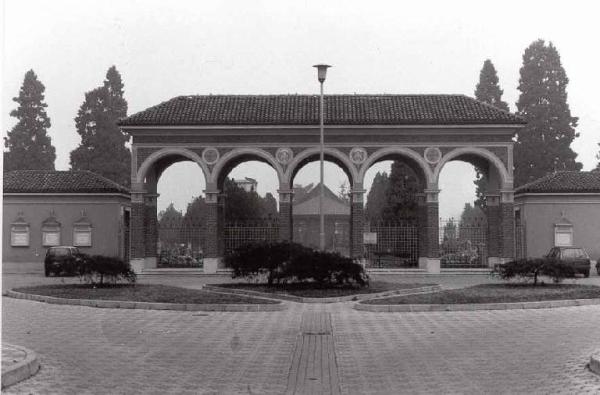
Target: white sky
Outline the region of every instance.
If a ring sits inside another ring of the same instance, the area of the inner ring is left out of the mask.
[[[578,131],[581,135],[572,146],[586,170],[595,167],[600,137],[600,113],[598,104],[600,52],[595,46],[600,34],[599,13],[593,2],[507,1],[492,4],[480,1],[293,1],[167,1],[133,0],[63,1],[3,0],[2,5],[2,126],[4,136],[16,121],[7,115],[15,106],[11,98],[17,95],[26,71],[33,68],[46,87],[46,100],[52,125],[49,132],[57,149],[57,169],[69,169],[69,154],[80,142],[75,130],[74,118],[86,92],[100,85],[108,68],[114,63],[122,74],[130,114],[182,94],[231,94],[318,93],[318,85],[313,64],[320,62],[332,63],[325,86],[326,93],[460,93],[472,96],[484,60],[489,57],[497,68],[505,99],[515,111],[519,73],[524,49],[537,38],[552,41],[558,49],[569,79],[568,98],[572,113],[580,118]],[[447,169],[441,183],[440,212],[442,216],[458,215],[465,201],[472,199],[472,170],[457,162],[453,169]],[[182,164],[178,171],[174,166],[160,184],[161,208],[173,200],[181,210],[191,196],[200,194],[204,183],[199,173],[194,177]],[[250,176],[259,179],[259,192],[276,191],[277,186],[270,168],[245,164],[231,174],[236,177]],[[296,182],[307,183],[317,181],[315,163],[298,174]],[[327,184],[335,191],[343,181],[335,171],[326,171]]]

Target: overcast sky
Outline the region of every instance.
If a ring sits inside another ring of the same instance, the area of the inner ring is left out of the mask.
[[[473,2],[459,1],[280,1],[159,1],[141,0],[63,1],[3,0],[2,5],[2,126],[4,136],[16,121],[7,115],[16,105],[11,99],[17,95],[26,71],[33,68],[46,88],[46,100],[52,124],[49,132],[57,151],[56,169],[69,169],[69,154],[80,142],[75,130],[74,118],[86,92],[100,85],[108,68],[114,63],[122,75],[130,114],[182,94],[230,94],[317,93],[319,88],[312,64],[323,62],[333,65],[325,84],[326,93],[457,93],[472,96],[484,60],[490,57],[498,72],[505,99],[514,112],[518,94],[517,88],[523,50],[537,38],[552,41],[558,49],[569,79],[568,100],[573,115],[580,118],[578,132],[582,135],[572,145],[585,169],[594,168],[600,139],[600,113],[598,104],[600,52],[596,43],[600,35],[599,13],[592,2],[536,1]],[[182,166],[167,172],[160,185],[162,208],[172,200],[183,210],[191,195],[199,195],[204,183],[199,172],[184,170]],[[473,191],[469,167],[457,163],[443,180],[440,211],[443,216],[458,215],[464,199],[471,199]],[[277,186],[270,168],[251,165],[234,169],[234,177],[258,177],[260,192],[275,192]],[[326,174],[329,186],[335,190],[343,181],[341,174],[333,169]],[[297,177],[296,182],[306,183],[316,181],[314,169],[307,167]]]

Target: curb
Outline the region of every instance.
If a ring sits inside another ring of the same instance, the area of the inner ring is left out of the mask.
[[[526,302],[504,303],[457,304],[408,304],[378,305],[357,303],[353,306],[354,310],[377,312],[429,312],[452,311],[501,310],[528,309],[536,309],[566,307],[590,305],[600,305],[600,299],[594,299],[555,300],[551,301]]]
[[[288,306],[284,303],[272,304],[189,304],[167,303],[144,302],[124,301],[106,300],[72,299],[61,298],[17,292],[9,289],[5,294],[6,296],[18,299],[23,299],[54,304],[84,306],[102,308],[129,309],[152,310],[196,311],[231,312],[264,312],[281,311],[286,310]]]
[[[340,297],[322,298],[301,297],[292,295],[275,293],[267,293],[263,292],[222,287],[214,285],[205,284],[202,289],[216,292],[258,297],[280,300],[291,301],[301,303],[333,303],[353,301],[362,301],[372,299],[382,298],[390,296],[400,296],[421,293],[427,293],[441,291],[442,289],[440,285],[436,285],[385,291],[379,293],[363,294],[359,294]]]
[[[590,359],[589,367],[592,372],[598,375],[600,375],[600,352],[596,352],[598,353],[592,355]]]
[[[36,374],[41,366],[35,352],[23,347],[13,345],[5,344],[4,347],[8,347],[16,349],[25,353],[26,355],[25,359],[7,368],[2,370],[1,377],[1,388],[4,389],[9,386],[13,385],[26,379]]]

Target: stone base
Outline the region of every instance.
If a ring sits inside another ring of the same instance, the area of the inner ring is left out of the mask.
[[[488,257],[488,267],[493,269],[494,268],[497,266],[495,265],[504,264],[514,259],[510,258],[498,257]]]
[[[130,260],[130,264],[131,268],[136,274],[140,274],[143,270],[145,266],[145,259],[143,258],[131,258]]]
[[[438,258],[419,257],[418,261],[419,267],[420,269],[424,269],[425,270],[429,273],[435,274],[439,274],[440,272],[440,259]]]
[[[220,266],[221,258],[217,257],[218,258],[204,258],[203,261],[203,270],[205,274],[216,274],[219,267]]]
[[[155,257],[147,257],[145,258],[144,259],[145,263],[144,268],[149,269],[153,269],[157,268],[157,258]]]

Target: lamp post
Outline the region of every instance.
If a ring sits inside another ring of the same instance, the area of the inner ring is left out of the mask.
[[[324,105],[323,84],[326,77],[327,69],[332,66],[324,64],[320,64],[312,66],[318,69],[318,80],[320,84],[320,184],[319,205],[320,227],[320,249],[325,251],[325,236],[324,213],[323,209],[324,189]]]

